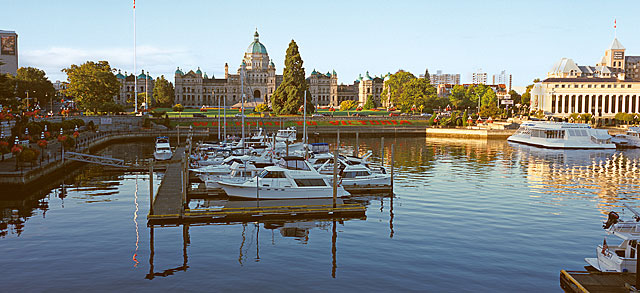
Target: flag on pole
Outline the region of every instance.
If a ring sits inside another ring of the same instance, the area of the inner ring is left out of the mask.
[[[135,0],[133,0],[133,7],[135,10]]]
[[[617,21],[618,20],[614,19],[614,29],[617,28]],[[134,4],[135,2],[135,0],[134,0]]]

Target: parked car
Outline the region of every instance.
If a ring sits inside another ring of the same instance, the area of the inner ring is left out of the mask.
[[[353,117],[365,117],[369,116],[367,114],[359,113],[354,113],[350,115]]]
[[[312,114],[312,117],[324,117],[324,115],[319,113],[316,113]]]
[[[206,118],[207,116],[205,114],[199,113],[194,113],[192,114],[194,118]]]
[[[430,117],[433,115],[429,113],[421,113],[420,116],[429,118]]]
[[[242,113],[238,113],[234,116],[237,117],[243,117],[243,115],[245,119],[247,116],[245,115],[240,114]]]

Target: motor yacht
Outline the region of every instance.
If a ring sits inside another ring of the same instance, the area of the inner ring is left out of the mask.
[[[242,183],[238,183],[218,181],[218,183],[228,196],[233,197],[251,199],[296,199],[319,198],[329,198],[333,196],[333,188],[326,176],[319,173],[302,157],[292,156],[285,156],[278,161],[277,165],[263,168],[265,169],[257,176]],[[342,186],[337,186],[337,197],[342,197],[350,195]]]
[[[640,147],[640,127],[629,127],[625,134],[619,134],[614,136],[612,140],[618,147],[625,148],[636,148]]]
[[[165,136],[161,136],[156,138],[154,156],[155,160],[169,160],[173,157],[173,153],[170,146],[169,138]]]

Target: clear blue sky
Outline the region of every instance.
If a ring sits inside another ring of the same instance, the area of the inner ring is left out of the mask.
[[[573,58],[579,65],[595,65],[613,39],[613,19],[617,19],[619,40],[627,49],[627,55],[640,55],[640,27],[637,20],[640,2],[636,1],[348,1],[202,1],[136,0],[137,28],[138,70],[146,69],[154,76],[164,74],[171,82],[177,66],[185,70],[200,68],[210,75],[223,76],[225,62],[229,63],[230,71],[236,71],[257,27],[262,41],[281,74],[286,48],[292,38],[298,43],[307,74],[314,69],[324,72],[336,69],[340,83],[350,84],[361,72],[378,75],[403,69],[418,75],[428,68],[432,74],[439,69],[446,73],[460,73],[464,83],[469,81],[471,72],[481,69],[490,75],[505,70],[513,74],[514,86],[524,86],[537,77],[544,77],[555,61],[563,57]],[[107,60],[115,67],[129,72],[133,70],[133,38],[132,1],[48,1],[2,0],[3,11],[0,20],[0,30],[15,30],[19,36],[19,65],[37,67],[45,70],[52,81],[67,79],[60,69],[89,60]]]

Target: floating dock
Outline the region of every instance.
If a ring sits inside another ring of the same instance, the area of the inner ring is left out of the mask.
[[[288,219],[355,218],[364,218],[366,208],[359,204],[346,204],[340,199],[336,199],[335,205],[332,198],[312,199],[271,200],[249,201],[244,200],[234,201],[224,201],[224,205],[199,208],[188,208],[190,186],[188,170],[184,165],[188,163],[185,157],[185,147],[178,147],[172,160],[166,166],[166,170],[161,184],[155,197],[151,202],[150,212],[147,217],[149,225],[167,225],[187,223],[213,223],[248,222],[261,220]]]
[[[589,271],[568,271],[562,270],[560,274],[560,284],[562,289],[566,292],[589,292],[594,293],[603,292],[612,293],[623,292],[625,293],[634,292],[631,288],[631,286],[635,286],[636,280],[636,273],[630,273],[609,272]]]

